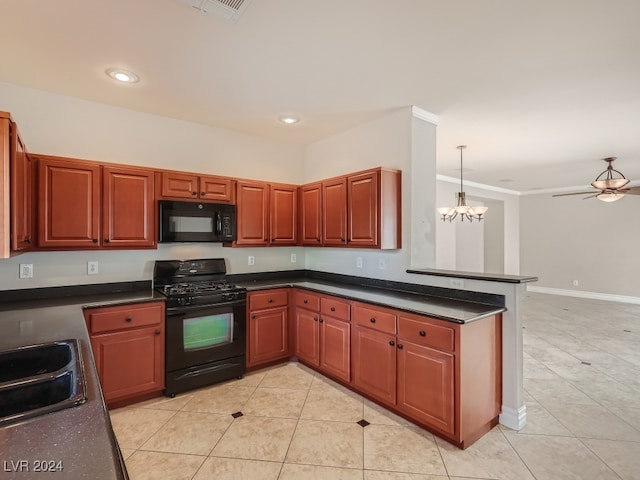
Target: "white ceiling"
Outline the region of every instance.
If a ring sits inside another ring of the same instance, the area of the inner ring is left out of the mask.
[[[0,81],[291,142],[309,143],[402,107],[414,105],[438,115],[438,174],[459,177],[459,144],[467,144],[464,179],[519,191],[589,184],[606,166],[601,157],[618,156],[613,166],[635,181],[640,178],[640,0],[253,0],[235,24],[214,15],[204,15],[176,0],[2,0],[0,11]],[[103,73],[109,67],[129,68],[142,78],[137,85],[118,85]],[[283,112],[301,116],[301,123],[287,127],[276,120]]]

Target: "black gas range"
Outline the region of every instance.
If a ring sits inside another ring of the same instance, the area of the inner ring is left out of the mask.
[[[242,376],[246,369],[246,289],[232,284],[226,279],[226,259],[212,259],[155,261],[154,269],[154,289],[166,297],[166,305],[165,394],[171,396],[183,391]]]

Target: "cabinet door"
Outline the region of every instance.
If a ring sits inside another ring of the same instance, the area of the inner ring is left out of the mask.
[[[16,124],[11,122],[11,149],[10,153],[11,193],[11,235],[12,241],[11,250],[16,251],[28,250],[32,247],[34,202],[33,201],[33,184],[34,178],[32,161],[27,154],[25,146],[19,134]]]
[[[179,198],[198,198],[198,175],[176,172],[162,172],[161,179],[162,177],[161,197]]]
[[[112,167],[103,167],[103,246],[114,247],[153,247],[156,243],[154,193],[154,173],[151,171]]]
[[[108,402],[139,394],[162,390],[164,386],[164,332],[161,326],[157,326],[92,336],[91,343],[97,368],[105,398]]]
[[[233,203],[234,197],[234,180],[227,178],[212,176],[199,176],[199,196],[200,198],[222,203]]]
[[[351,246],[378,246],[378,171],[357,175],[349,176],[347,180],[348,184],[348,190],[347,194],[348,202],[348,244]]]
[[[100,166],[96,164],[48,158],[40,158],[38,162],[38,228],[38,247],[70,247],[93,248],[99,247],[100,229]]]
[[[322,231],[323,245],[341,246],[346,245],[347,239],[347,186],[346,177],[322,183]]]
[[[353,384],[364,393],[390,405],[396,405],[396,357],[395,336],[367,328],[355,326],[353,330],[352,342],[353,364]]]
[[[319,343],[320,343],[319,334],[319,313],[297,308],[296,310],[295,327],[296,344],[295,355],[300,358],[318,367],[320,362]]]
[[[237,245],[267,245],[268,241],[269,225],[269,189],[267,183],[238,181],[237,184]]]
[[[273,245],[295,245],[297,242],[297,187],[292,185],[270,184],[270,199],[269,203],[270,209],[270,243]]]
[[[350,331],[351,325],[347,322],[342,321],[326,316],[322,316],[320,320],[320,369],[331,375],[349,383],[351,374],[350,353]]]
[[[289,357],[288,334],[287,307],[251,312],[249,316],[249,344],[247,360],[247,366],[250,367],[276,360]]]
[[[449,434],[454,434],[454,407],[455,403],[454,390],[454,355],[400,340],[399,338],[397,347],[398,357],[398,408],[417,420]]]
[[[300,240],[303,245],[321,246],[322,242],[322,219],[321,215],[322,209],[322,187],[320,183],[306,185],[300,188],[300,213],[299,222]]]

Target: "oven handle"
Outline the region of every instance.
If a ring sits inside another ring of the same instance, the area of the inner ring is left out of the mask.
[[[205,304],[193,305],[181,307],[170,307],[166,309],[167,315],[174,314],[190,313],[198,310],[232,306],[241,306],[246,305],[246,299],[242,299],[240,300],[235,300],[227,302],[211,304]]]

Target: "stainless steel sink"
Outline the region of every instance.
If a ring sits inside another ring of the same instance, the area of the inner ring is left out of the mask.
[[[49,413],[54,411],[79,405],[86,401],[86,391],[83,365],[78,340],[73,339],[61,341],[27,346],[0,352],[0,426],[8,423]]]

